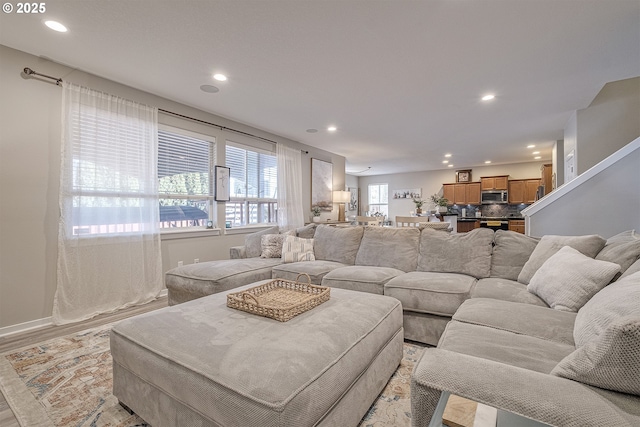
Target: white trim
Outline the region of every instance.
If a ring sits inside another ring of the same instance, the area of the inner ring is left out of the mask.
[[[0,337],[3,337],[36,329],[52,325],[52,317],[45,317],[47,318],[38,319],[18,324],[0,328]]]
[[[265,230],[273,227],[277,227],[277,224],[265,224],[261,225],[254,225],[231,228],[225,228],[225,234],[231,235],[238,234],[245,234],[252,233]]]
[[[21,333],[40,328],[53,325],[52,317],[45,317],[47,318],[38,319],[18,324],[0,328],[0,338],[19,333]],[[168,295],[168,289],[164,288],[160,292],[157,297],[163,297]]]
[[[525,216],[526,228],[529,228],[528,220],[530,216],[543,209],[559,199],[574,189],[590,179],[594,177],[636,150],[640,148],[640,137],[639,137],[575,178],[559,187],[555,190],[521,211],[522,215]]]
[[[161,241],[170,240],[191,238],[204,237],[217,236],[221,235],[221,228],[208,229],[196,228],[191,229],[178,229],[175,231],[160,231]]]

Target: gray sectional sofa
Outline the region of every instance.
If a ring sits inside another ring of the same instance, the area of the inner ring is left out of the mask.
[[[428,348],[412,374],[412,422],[414,426],[437,425],[449,392],[498,408],[503,425],[613,426],[640,426],[640,237],[631,230],[605,240],[598,236],[545,236],[537,239],[509,231],[481,229],[455,235],[429,229],[366,227],[332,227],[324,225],[296,230],[297,235],[314,239],[315,261],[285,263],[279,258],[260,258],[262,235],[278,232],[274,228],[247,237],[244,247],[232,248],[232,259],[174,268],[165,275],[171,305],[267,278],[296,279],[300,273],[307,273],[315,284],[392,296],[402,303],[405,338],[438,347]]]

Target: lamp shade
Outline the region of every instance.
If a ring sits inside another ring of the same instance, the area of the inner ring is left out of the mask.
[[[348,191],[333,191],[333,203],[347,203],[349,202],[351,197],[351,193]]]

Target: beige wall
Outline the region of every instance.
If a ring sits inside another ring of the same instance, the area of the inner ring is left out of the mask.
[[[333,163],[334,188],[343,188],[345,181],[345,159],[340,156],[302,144],[129,87],[0,45],[0,328],[50,317],[56,285],[58,201],[60,155],[61,88],[52,83],[23,77],[20,72],[25,66],[41,73],[58,77],[99,90],[178,113],[261,136],[310,152],[302,155],[304,202],[306,211],[310,210],[310,158],[319,158]],[[175,239],[162,239],[162,255],[164,271],[175,266],[179,260],[189,265],[196,257],[203,261],[228,258],[229,247],[244,243],[244,234]],[[223,163],[225,138],[240,140],[236,134],[222,131],[213,127],[175,119],[160,114],[160,122],[215,136],[217,140],[217,163]],[[217,209],[219,216],[224,214],[223,203]],[[337,218],[337,209],[330,214]]]
[[[420,188],[422,189],[422,199],[429,200],[430,195],[442,192],[442,184],[455,182],[455,170],[442,170],[370,176],[359,178],[359,186],[361,190],[361,206],[363,215],[368,208],[368,184],[388,184],[390,197],[394,190]],[[472,168],[472,181],[478,181],[484,176],[509,175],[509,179],[541,178],[541,166],[547,162],[532,162],[513,164],[484,166]],[[415,210],[415,206],[411,199],[396,200],[389,198],[389,219],[394,220],[395,216],[408,215],[410,211]]]
[[[577,111],[576,124],[576,131],[577,175],[581,174],[602,160],[640,136],[640,77],[607,83],[587,108]]]

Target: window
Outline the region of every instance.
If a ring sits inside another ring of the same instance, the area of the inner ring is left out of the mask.
[[[163,126],[158,133],[158,181],[160,220],[160,227],[165,229],[204,226],[207,220],[211,219],[214,211],[212,172],[214,162],[215,144],[215,138]]]
[[[276,199],[277,183],[277,158],[273,153],[227,141],[226,150],[226,166],[230,168],[230,202],[226,202],[226,221],[231,222],[232,226],[242,226],[256,224],[277,222],[277,203]]]
[[[377,213],[383,214],[386,217],[388,217],[388,184],[369,184],[368,187],[368,193],[369,215],[373,215]]]

